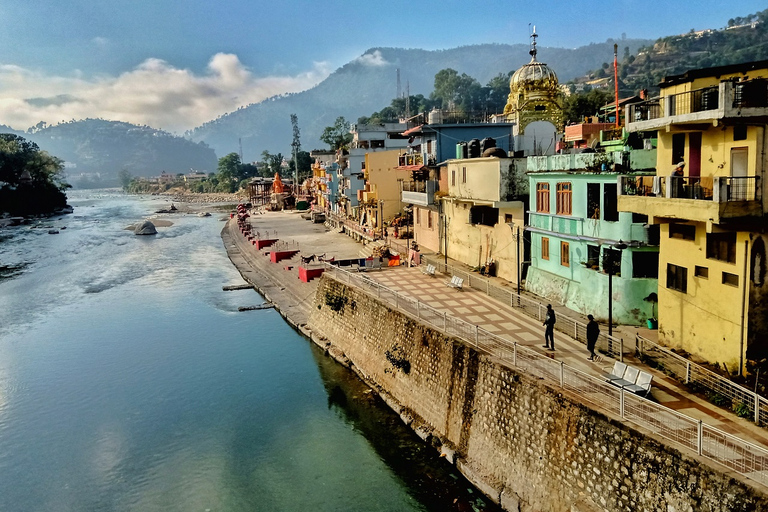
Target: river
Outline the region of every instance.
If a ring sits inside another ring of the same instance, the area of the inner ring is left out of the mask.
[[[0,230],[0,511],[396,511],[491,510],[457,471],[423,443],[350,372],[326,357],[317,347],[294,331],[274,310],[238,312],[236,307],[257,304],[264,300],[251,290],[224,292],[221,286],[243,282],[225,254],[219,234],[223,226],[218,213],[206,218],[181,214],[167,216],[175,225],[143,238],[123,229],[169,203],[164,198],[127,196],[115,191],[70,191],[73,214]]]

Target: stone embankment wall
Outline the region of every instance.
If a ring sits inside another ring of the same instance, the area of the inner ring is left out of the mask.
[[[735,476],[717,470],[607,416],[581,405],[576,397],[551,388],[535,379],[501,366],[496,360],[383,304],[374,297],[324,275],[319,284],[310,323],[314,340],[368,381],[420,436],[435,446],[481,490],[507,510],[526,512],[656,511],[663,512],[710,511],[768,511],[768,497]]]

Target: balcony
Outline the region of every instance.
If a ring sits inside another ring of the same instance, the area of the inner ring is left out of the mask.
[[[434,204],[434,194],[439,188],[439,182],[430,180],[431,181],[421,181],[403,182],[402,186],[401,199],[402,202],[421,206],[426,206]]]
[[[719,85],[656,98],[643,102],[627,105],[627,130],[631,132],[656,130],[672,124],[691,124],[710,123],[714,121],[731,118],[752,118],[768,116],[768,79],[756,79],[742,82],[723,81]]]
[[[582,236],[584,219],[580,218],[557,215],[543,213],[529,212],[529,226],[535,228],[555,233],[577,236]]]
[[[685,219],[704,222],[710,221],[716,224],[729,220],[763,215],[763,211],[759,177],[731,177],[727,176],[703,177],[619,176],[618,207],[620,211],[629,211],[649,215],[649,217],[665,217]]]

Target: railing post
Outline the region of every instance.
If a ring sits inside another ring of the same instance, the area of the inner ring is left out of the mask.
[[[577,323],[578,322],[574,321],[574,339],[578,341],[578,334],[577,327]]]
[[[620,362],[623,362],[624,350],[624,342],[622,337],[620,340],[620,353],[619,358]]]
[[[760,423],[760,399],[759,395],[755,392],[754,398],[755,398],[754,402],[755,416],[754,414],[755,422],[759,427]]]
[[[561,388],[564,388],[564,362],[562,361],[560,361],[560,384]]]
[[[513,366],[516,367],[517,365],[517,342],[513,342]]]
[[[475,325],[475,345],[477,349],[479,346],[479,326],[477,325]]]
[[[447,316],[445,311],[443,314],[443,329],[447,334]]]
[[[399,308],[398,299],[398,294],[394,292],[395,304],[396,309]]]
[[[686,370],[685,383],[688,384],[690,383],[691,366],[690,361],[687,361],[686,364]]]
[[[417,314],[417,318],[420,319],[420,303],[417,299],[416,304]]]
[[[703,451],[703,422],[702,420],[698,420],[697,437],[697,451],[699,456],[701,456]]]
[[[620,417],[625,420],[625,408],[624,391],[624,387],[620,388]]]

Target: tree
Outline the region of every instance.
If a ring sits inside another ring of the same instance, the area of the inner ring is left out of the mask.
[[[487,101],[486,110],[497,113],[504,112],[510,92],[510,80],[514,71],[510,71],[508,74],[500,73],[489,81],[486,86],[487,94]]]
[[[66,205],[66,196],[63,192],[71,186],[64,182],[62,174],[64,167],[62,160],[43,151],[34,143],[14,134],[0,134],[0,212],[8,212],[15,215],[25,215],[50,212]]]
[[[479,110],[482,106],[482,88],[477,80],[464,73],[459,75],[457,71],[449,68],[440,71],[435,75],[434,90],[429,97],[439,103],[441,108],[449,110],[457,109],[465,111]]]
[[[350,131],[350,125],[342,115],[335,120],[334,125],[325,128],[319,139],[330,146],[332,150],[347,149],[352,141],[353,137]]]
[[[133,178],[132,174],[126,169],[124,168],[118,172],[118,179],[121,186],[124,190],[127,190]]]
[[[565,98],[564,103],[564,111],[566,122],[575,123],[583,122],[584,116],[590,116],[597,115],[602,107],[614,100],[613,95],[610,91],[597,89],[592,89],[583,93],[575,94]]]
[[[237,184],[240,180],[240,168],[241,164],[239,154],[234,152],[232,152],[225,156],[220,158],[218,162],[217,173],[220,190],[226,192],[234,192]]]

